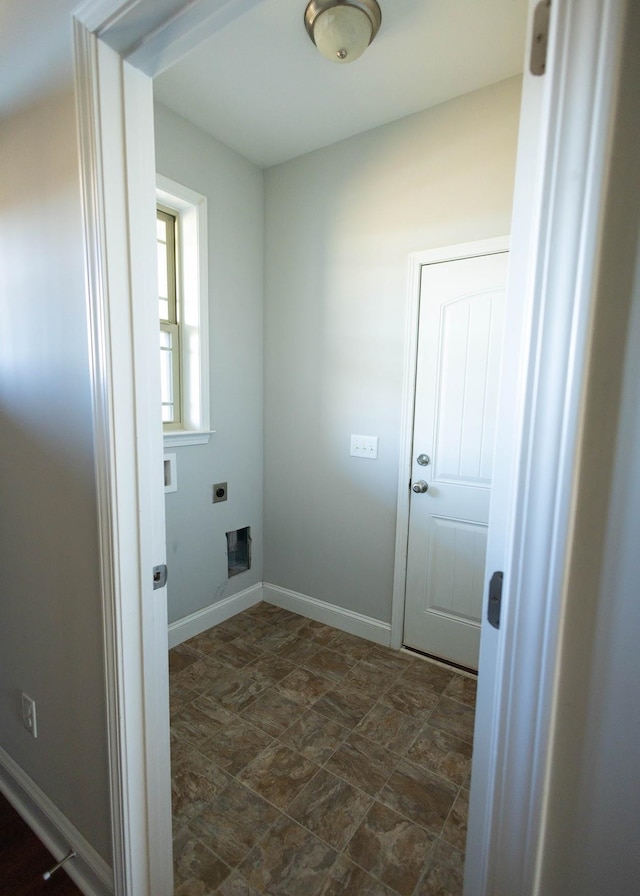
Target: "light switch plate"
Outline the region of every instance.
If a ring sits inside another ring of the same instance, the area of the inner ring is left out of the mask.
[[[378,436],[358,435],[351,434],[350,456],[365,457],[371,459],[377,459],[378,453]]]

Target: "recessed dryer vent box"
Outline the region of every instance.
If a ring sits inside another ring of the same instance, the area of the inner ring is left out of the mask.
[[[251,568],[251,538],[250,527],[245,527],[240,529],[232,531],[226,533],[227,545],[228,567],[228,577],[230,578],[238,574]]]

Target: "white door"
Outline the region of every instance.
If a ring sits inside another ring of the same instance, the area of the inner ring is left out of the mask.
[[[503,330],[508,252],[422,265],[421,273],[419,330],[414,420],[404,639],[405,645],[471,669],[477,669],[496,418],[498,382]]]

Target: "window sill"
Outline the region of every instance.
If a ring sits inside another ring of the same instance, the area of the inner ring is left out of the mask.
[[[216,431],[199,431],[177,430],[165,432],[163,437],[164,441],[164,447],[181,447],[189,445],[203,445],[208,444],[210,436]]]

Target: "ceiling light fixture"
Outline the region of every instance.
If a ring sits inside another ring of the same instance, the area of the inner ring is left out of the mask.
[[[373,40],[379,29],[381,22],[381,10],[376,0],[311,0],[306,7],[304,18],[306,29],[311,39],[318,49],[327,59],[339,63],[349,63],[358,58]]]

